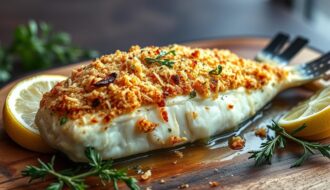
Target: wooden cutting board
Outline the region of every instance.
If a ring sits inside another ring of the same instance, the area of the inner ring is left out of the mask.
[[[255,168],[253,160],[248,160],[247,151],[258,148],[262,140],[254,135],[253,129],[266,123],[302,100],[311,95],[311,91],[301,88],[296,88],[282,93],[273,101],[269,107],[256,117],[246,129],[239,132],[248,140],[245,148],[240,151],[234,151],[227,148],[227,142],[221,138],[214,140],[208,145],[198,142],[178,149],[183,153],[182,159],[172,150],[162,150],[116,161],[116,167],[140,168],[144,170],[151,169],[152,173],[151,179],[139,183],[143,190],[149,187],[153,189],[176,189],[183,184],[188,184],[190,189],[313,189],[330,189],[330,161],[319,155],[313,155],[302,167],[290,169],[290,164],[300,155],[301,151],[295,144],[289,143],[287,151],[279,152],[275,157],[272,165],[266,165]],[[5,133],[2,127],[2,113],[0,113],[0,189],[43,189],[53,180],[35,181],[28,185],[28,179],[21,176],[20,172],[26,165],[35,164],[37,158],[48,161],[52,155],[36,153],[22,148],[13,142]],[[259,50],[263,48],[269,40],[265,38],[229,38],[222,39],[190,42],[185,45],[206,48],[226,48],[246,58],[253,58]],[[306,47],[291,63],[296,64],[303,63],[317,57],[321,53]],[[69,75],[71,69],[87,62],[40,72],[35,74],[56,74]],[[15,81],[0,89],[0,102],[2,107],[7,94],[11,87],[19,81]],[[59,168],[69,167],[72,163],[62,155],[58,155],[56,163]],[[92,179],[87,179],[91,189],[111,189],[111,184],[105,187],[101,186],[99,181]],[[218,187],[210,187],[209,182],[214,181],[219,183]],[[130,170],[130,174],[140,177],[134,171]],[[126,188],[122,183],[121,188]],[[161,184],[161,180],[166,181]]]

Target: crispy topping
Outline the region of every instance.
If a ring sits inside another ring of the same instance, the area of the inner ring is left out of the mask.
[[[244,87],[248,90],[260,89],[271,81],[279,82],[287,76],[287,71],[279,67],[261,63],[257,63],[251,60],[243,59],[227,50],[189,48],[184,46],[176,45],[169,45],[171,46],[159,47],[151,46],[143,48],[136,46],[132,46],[128,52],[117,51],[113,54],[103,56],[87,65],[72,71],[71,76],[65,81],[58,83],[50,92],[45,93],[41,102],[41,106],[61,116],[64,112],[68,118],[75,119],[81,118],[84,114],[99,114],[107,117],[102,121],[109,122],[117,116],[129,113],[145,105],[156,105],[164,108],[166,99],[171,97],[182,96],[196,97],[197,93],[201,98],[217,97],[220,92]]]
[[[159,108],[159,112],[161,117],[163,121],[168,122],[169,121],[168,117],[168,113],[164,107],[160,107],[162,108]]]
[[[210,75],[220,75],[220,74],[222,71],[222,66],[220,65],[218,65],[217,68],[210,71],[209,72]]]
[[[141,132],[148,133],[148,132],[152,132],[158,125],[157,123],[154,123],[146,119],[142,118],[143,119],[139,119],[136,124],[137,129]]]
[[[107,86],[109,84],[114,82],[117,76],[117,73],[112,73],[104,79],[101,80],[95,83],[94,86],[98,87]]]
[[[94,99],[92,102],[92,107],[94,107],[94,108],[100,105],[100,100],[98,99]]]
[[[187,138],[185,137],[173,136],[173,135],[168,138],[169,143],[173,145],[179,143],[181,143],[187,141]]]
[[[234,136],[230,138],[228,144],[229,148],[233,149],[234,150],[238,150],[243,149],[245,145],[245,141],[244,138],[243,138],[240,136]]]
[[[191,112],[192,118],[193,120],[197,119],[198,115],[198,113],[196,112]]]

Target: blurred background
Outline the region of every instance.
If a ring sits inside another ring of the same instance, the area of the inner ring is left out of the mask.
[[[330,47],[330,1],[324,0],[165,0],[70,0],[12,0],[0,2],[0,41],[2,54],[0,49],[0,72],[0,80],[3,76],[2,84],[31,71],[67,64],[90,58],[98,54],[110,53],[117,49],[125,50],[135,43],[142,46],[151,45],[161,45],[184,42],[194,40],[241,36],[256,36],[271,37],[280,30],[293,35],[302,35],[310,39],[311,46],[322,51],[328,51]],[[52,36],[44,26],[40,26],[40,22],[52,26]],[[26,28],[21,28],[17,33],[17,27],[23,24]],[[36,21],[36,23],[28,26],[30,20]],[[96,50],[91,52],[86,50]]]

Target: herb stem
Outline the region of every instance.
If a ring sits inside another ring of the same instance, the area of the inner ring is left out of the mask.
[[[275,152],[276,148],[284,148],[285,146],[285,138],[290,140],[301,145],[304,151],[302,156],[297,160],[294,163],[291,167],[296,167],[301,165],[307,159],[310,154],[315,154],[316,151],[320,152],[324,157],[330,158],[330,145],[324,145],[319,143],[306,141],[293,136],[295,134],[306,128],[306,125],[303,125],[294,130],[291,134],[287,133],[283,128],[273,121],[272,125],[266,126],[271,130],[275,131],[276,135],[274,138],[270,138],[265,142],[261,143],[260,150],[252,151],[248,152],[252,154],[249,158],[254,158],[256,161],[256,165],[258,165],[266,161],[271,162],[272,157]]]
[[[108,181],[108,182],[112,181],[115,189],[118,189],[117,181],[123,181],[130,189],[134,190],[138,190],[140,189],[135,178],[129,177],[126,173],[121,170],[118,170],[112,167],[112,160],[103,161],[101,157],[94,148],[89,147],[85,149],[85,154],[89,162],[89,170],[81,173],[80,168],[76,169],[70,169],[63,171],[58,172],[54,170],[54,161],[55,157],[53,157],[50,163],[45,163],[40,160],[39,159],[40,167],[32,166],[27,166],[25,170],[22,171],[22,176],[30,176],[30,182],[36,179],[44,179],[48,175],[56,177],[56,181],[48,186],[47,190],[62,190],[64,185],[71,189],[78,190],[84,190],[88,187],[85,183],[85,178],[91,176],[95,176],[99,177],[103,185]]]

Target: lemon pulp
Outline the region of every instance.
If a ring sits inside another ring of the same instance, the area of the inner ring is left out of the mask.
[[[305,124],[307,127],[303,130],[296,134],[295,136],[304,138],[312,140],[317,140],[325,138],[330,136],[330,87],[325,87],[327,88],[322,89],[306,101],[302,102],[292,109],[282,117],[279,121],[279,125],[289,132],[291,132],[295,129]]]

